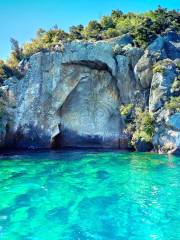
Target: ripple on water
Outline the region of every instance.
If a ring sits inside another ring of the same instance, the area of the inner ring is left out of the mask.
[[[119,240],[180,240],[180,230],[179,226],[180,218],[180,158],[154,154],[111,152],[63,151],[65,152],[46,152],[16,155],[1,157],[0,166],[0,240],[7,240]]]

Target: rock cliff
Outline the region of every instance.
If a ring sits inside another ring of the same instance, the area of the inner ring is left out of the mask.
[[[21,65],[22,71],[26,72],[24,78],[19,80],[14,77],[5,81],[4,85],[0,89],[0,98],[3,103],[3,113],[1,117],[1,126],[0,141],[1,147],[32,148],[73,147],[94,147],[117,148],[129,148],[128,143],[130,139],[129,135],[125,133],[126,123],[123,116],[120,115],[119,108],[121,105],[132,104],[134,108],[138,106],[143,109],[147,109],[153,113],[155,124],[155,131],[153,139],[154,148],[161,149],[168,143],[169,148],[168,151],[178,152],[180,148],[180,117],[178,111],[173,112],[165,109],[165,103],[173,96],[179,96],[180,91],[177,88],[173,91],[173,85],[175,81],[180,81],[179,77],[180,49],[180,39],[178,35],[172,32],[164,36],[161,36],[152,43],[145,51],[140,48],[134,47],[133,40],[128,34],[124,36],[105,41],[91,42],[76,41],[60,43],[54,51],[39,52],[33,55]],[[159,63],[163,71],[154,71],[153,69]],[[119,48],[119,52],[114,50]]]

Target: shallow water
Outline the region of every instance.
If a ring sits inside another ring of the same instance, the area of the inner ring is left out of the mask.
[[[150,239],[155,240],[180,240],[180,158],[163,155],[137,153],[77,151],[66,151],[62,152],[43,152],[4,156],[0,157],[0,240],[128,240],[146,240]]]

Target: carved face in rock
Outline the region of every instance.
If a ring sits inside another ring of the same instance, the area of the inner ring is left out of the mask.
[[[61,107],[58,111],[61,120],[59,141],[61,146],[83,146],[90,147],[113,146],[118,147],[118,143],[120,128],[120,119],[118,107],[119,107],[119,95],[116,80],[112,76],[110,72],[106,70],[93,69],[86,66],[82,66],[75,64],[65,65],[64,64],[61,77],[74,86]]]

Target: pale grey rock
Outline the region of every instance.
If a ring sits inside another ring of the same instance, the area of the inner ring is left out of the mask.
[[[17,148],[49,148],[52,144],[55,141],[64,146],[99,146],[114,147],[118,148],[119,144],[120,132],[122,127],[121,120],[119,116],[119,92],[115,76],[116,74],[116,65],[112,51],[113,43],[109,42],[91,43],[81,43],[74,42],[70,43],[65,43],[63,52],[40,52],[33,55],[28,62],[28,69],[25,76],[22,80],[18,81],[10,79],[4,83],[8,86],[9,91],[15,98],[16,107],[14,111],[13,123],[10,130]],[[114,39],[114,44],[121,40]]]
[[[162,70],[160,71],[162,72],[156,72],[153,76],[150,92],[149,103],[149,110],[153,112],[157,111],[159,109],[164,106],[165,102],[170,99],[171,93],[171,88],[175,78],[177,76],[176,69],[174,62],[170,60],[164,60],[159,64]]]
[[[131,67],[129,58],[127,56],[119,55],[117,57],[116,55],[117,65],[117,85],[119,89],[120,93],[120,98],[122,103],[125,104],[131,102],[132,98],[134,95],[136,91],[136,80],[134,74],[133,68]]]
[[[132,48],[128,48],[126,54],[126,55],[129,59],[129,61],[131,65],[133,70],[134,70],[135,67],[139,60],[142,56],[144,52],[142,49],[135,47],[130,47]]]
[[[105,41],[93,42],[74,41],[61,43],[61,50],[46,52],[39,52],[30,57],[28,62],[22,62],[19,66],[28,66],[24,79],[18,80],[14,78],[10,79],[5,82],[9,93],[14,96],[15,107],[13,113],[13,122],[10,128],[11,135],[15,145],[20,148],[49,148],[53,145],[70,146],[75,146],[114,147],[119,148],[120,134],[123,128],[123,124],[119,114],[120,94],[117,84],[118,66],[113,51],[113,47],[118,44],[124,46],[128,44],[132,44],[132,39],[128,34],[124,36]],[[140,51],[136,48],[137,56],[132,57],[130,53],[127,59],[128,63],[130,60],[134,63],[139,60]],[[127,66],[119,66],[122,70],[124,67],[124,78],[129,74],[129,66],[125,63],[121,63]],[[131,80],[129,75],[129,82],[127,82],[126,90],[129,91],[128,86]]]
[[[176,112],[178,113],[176,113],[168,118],[166,122],[167,126],[173,129],[173,130],[180,131],[180,113]]]
[[[109,68],[113,75],[114,77],[116,74],[116,65],[115,61],[113,57],[113,47],[118,44],[118,45],[123,46],[123,45],[132,44],[132,38],[128,35],[123,35],[125,36],[115,38],[111,40],[92,42],[88,42],[78,41],[68,42],[64,44],[64,49],[62,57],[62,63],[78,63],[84,65],[89,62],[91,63],[94,62],[101,67],[101,65],[105,65]]]
[[[153,64],[158,60],[166,58],[166,54],[164,48],[164,41],[163,37],[160,36],[147,48],[144,54],[140,59],[135,67],[135,69],[136,77],[138,78],[143,89],[145,89],[150,88],[153,75]]]
[[[60,126],[61,134],[61,146],[89,146],[118,147],[119,145],[120,129],[121,129],[119,113],[119,94],[115,79],[112,76],[109,72],[103,70],[91,69],[85,66],[67,65],[64,68],[64,78],[70,81],[73,79],[77,79],[76,87],[72,90],[62,105],[59,109],[59,114],[61,121],[61,128]],[[68,75],[72,72],[71,76]]]
[[[179,148],[180,150],[180,131],[176,131],[168,128],[162,127],[160,128],[159,128],[158,132],[154,135],[153,140],[153,145],[159,149],[163,152],[164,152],[168,153],[166,152],[173,153],[176,149],[176,153]]]
[[[136,78],[139,79],[140,84],[143,89],[148,89],[150,87],[153,75],[153,61],[151,57],[150,58],[149,54],[147,50],[145,53],[138,62],[136,66],[135,65],[135,70]]]
[[[177,155],[180,154],[180,113],[178,113],[178,112],[172,115],[169,115],[172,113],[169,111],[164,109],[159,112],[155,119],[156,119],[156,132],[153,138],[153,144],[155,147],[156,148],[160,150],[160,152],[168,153]]]
[[[161,128],[157,129],[154,138],[154,145],[158,144],[162,145],[169,141],[173,146],[171,150],[179,148],[179,132],[165,123],[170,114],[166,112],[163,119],[163,104],[158,104],[167,100],[171,95],[170,89],[173,82],[173,78],[177,73],[177,63],[171,62],[165,69],[166,74],[154,75],[152,70],[154,62],[158,60],[159,56],[156,49],[160,49],[160,56],[163,57],[167,54],[163,43],[170,40],[159,38],[149,50],[144,51],[133,46],[132,38],[128,35],[124,36],[105,41],[91,42],[76,41],[70,42],[62,42],[56,47],[55,51],[39,52],[30,57],[30,59],[20,64],[25,74],[24,78],[20,80],[13,78],[6,80],[2,89],[6,97],[5,113],[2,118],[3,126],[3,132],[0,133],[0,145],[3,147],[11,146],[21,148],[40,148],[61,147],[107,147],[114,148],[127,147],[130,135],[124,133],[125,127],[125,123],[119,112],[119,108],[121,104],[125,104],[132,103],[134,107],[138,106],[144,109],[149,107],[149,93],[151,87],[150,102],[150,110],[154,112],[156,122],[156,128],[158,128],[162,120]],[[113,49],[117,44],[124,49],[124,55],[115,55]],[[174,39],[173,46],[177,47],[178,42],[174,43]],[[174,141],[172,136],[176,136]]]
[[[180,58],[180,46],[179,41],[180,43],[180,38],[178,34],[174,32],[171,32],[164,36],[159,36],[153,43],[149,45],[144,54],[140,59],[135,67],[135,71],[137,79],[139,79],[141,85],[143,89],[145,89],[150,88],[153,75],[153,66],[157,61],[162,60],[167,58],[173,60]]]
[[[8,86],[4,86],[0,87],[0,148],[2,148],[5,146],[5,142],[8,145],[10,141],[10,136],[9,136],[11,125],[13,125],[15,102],[14,94],[11,93]]]

